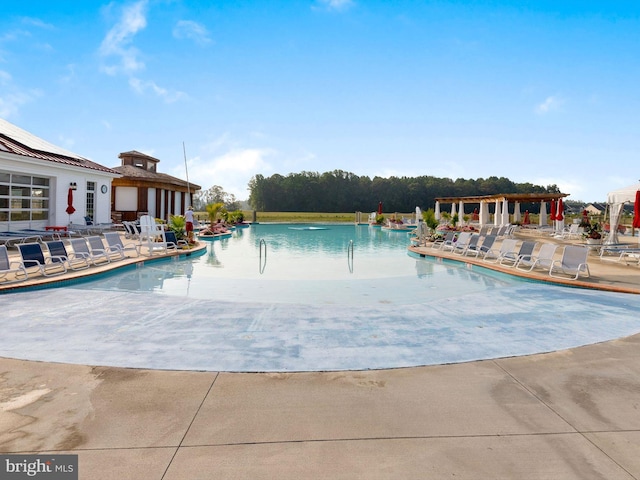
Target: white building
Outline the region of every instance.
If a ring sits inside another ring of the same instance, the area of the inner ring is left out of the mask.
[[[18,230],[26,228],[42,229],[46,226],[65,226],[70,223],[85,224],[85,217],[89,217],[94,223],[106,223],[111,221],[111,185],[114,178],[121,177],[118,172],[54,145],[0,118],[0,231]],[[72,196],[73,213],[66,213]]]

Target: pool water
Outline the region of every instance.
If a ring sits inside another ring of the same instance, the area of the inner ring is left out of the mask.
[[[461,263],[407,255],[408,235],[403,232],[390,232],[366,226],[343,225],[309,226],[308,225],[258,225],[236,231],[230,239],[211,241],[201,256],[150,262],[139,268],[129,268],[87,282],[56,288],[2,295],[3,308],[0,356],[35,360],[144,368],[221,371],[303,371],[381,369],[458,362],[553,351],[625,336],[640,331],[640,296],[577,289],[526,281]]]

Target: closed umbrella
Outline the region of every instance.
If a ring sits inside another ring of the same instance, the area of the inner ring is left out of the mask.
[[[634,215],[633,222],[632,224],[633,228],[640,228],[640,190],[636,192],[636,195],[634,207]]]
[[[378,215],[382,215],[383,210],[383,206],[382,202],[379,202],[377,213]]]
[[[556,230],[561,231],[564,229],[563,203],[563,199],[559,197],[557,205],[556,222]]]
[[[557,215],[556,204],[555,200],[551,200],[550,209],[550,219],[552,222],[556,220],[557,220]]]
[[[523,222],[521,222],[525,225],[529,225],[530,223],[530,215],[528,210],[525,210]]]
[[[72,214],[76,211],[74,207],[73,206],[73,189],[69,187],[67,201],[68,205],[66,209],[66,214],[67,212],[69,216]]]

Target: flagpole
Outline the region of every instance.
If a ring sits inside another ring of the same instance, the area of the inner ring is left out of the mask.
[[[186,177],[188,193],[188,200],[190,205],[192,205],[192,200],[190,190],[190,186],[189,181],[187,164],[186,151],[185,144],[183,140],[183,150],[185,166]]]

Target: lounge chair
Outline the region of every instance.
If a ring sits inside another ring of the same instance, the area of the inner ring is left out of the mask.
[[[589,268],[587,262],[587,258],[590,250],[584,246],[568,245],[564,247],[562,258],[553,262],[549,270],[549,275],[553,277],[560,278],[573,275],[574,280],[578,278],[581,273],[584,273],[587,277],[590,276]]]
[[[468,248],[464,255],[473,256],[477,258],[480,257],[484,257],[487,252],[491,251],[491,250],[496,239],[495,235],[486,235],[483,239],[481,245],[477,245],[473,248]]]
[[[89,245],[89,249],[91,254],[95,256],[99,256],[100,254],[104,254],[109,257],[110,261],[116,260],[120,260],[126,258],[126,257],[123,251],[117,249],[113,249],[109,246],[105,246],[102,240],[99,236],[90,236],[85,238]]]
[[[442,249],[445,245],[451,245],[454,243],[456,232],[454,231],[448,231],[443,238],[435,240],[432,245],[432,248],[438,249]]]
[[[569,239],[579,239],[582,235],[579,230],[580,225],[576,223],[572,223],[567,227],[565,227],[563,231],[556,235],[556,238]]]
[[[59,240],[54,240],[45,242],[49,251],[50,256],[54,262],[62,261],[66,262],[67,267],[74,271],[88,268],[90,264],[89,260],[83,256],[78,256],[73,252],[68,252],[63,241]]]
[[[174,231],[169,230],[165,232],[165,237],[167,245],[167,248],[172,249],[179,249],[184,246],[188,246],[188,242],[184,240],[178,240],[176,235]]]
[[[475,249],[477,246],[480,238],[479,234],[474,233],[470,235],[469,239],[465,244],[457,242],[454,245],[453,253],[461,254],[462,255],[466,255],[466,252],[470,249]]]
[[[519,258],[516,263],[515,268],[525,271],[531,271],[535,268],[549,269],[553,263],[555,253],[557,248],[557,244],[547,243],[543,243],[537,255],[524,255]]]
[[[96,252],[95,254],[90,250],[86,240],[83,236],[82,238],[74,238],[70,240],[71,246],[76,256],[84,257],[90,261],[93,265],[98,265],[102,263],[110,263],[111,259],[105,252]]]
[[[499,262],[500,265],[507,266],[515,266],[520,258],[524,256],[530,256],[533,252],[538,242],[532,241],[523,241],[517,253],[509,252],[503,255]]]
[[[499,249],[497,252],[492,249],[486,252],[483,258],[483,260],[488,262],[495,263],[499,262],[504,257],[508,255],[515,255],[517,251],[516,252],[517,239],[503,239]]]
[[[6,246],[4,245],[0,245],[0,283],[8,283],[22,281],[26,280],[29,277],[26,269],[22,262],[12,261],[9,258]]]
[[[140,230],[138,225],[134,222],[123,221],[122,223],[125,230],[125,238],[132,239],[139,238]]]
[[[119,233],[117,232],[105,232],[104,235],[106,242],[107,240],[108,248],[113,252],[120,252],[120,257],[125,258],[127,252],[132,252],[134,257],[138,257],[140,254],[140,245],[133,243],[123,243]]]
[[[450,244],[443,244],[441,249],[445,251],[449,250],[454,251],[459,248],[464,249],[468,243],[471,237],[471,232],[460,232],[454,241]]]
[[[25,243],[17,245],[22,258],[22,263],[26,269],[33,268],[37,268],[40,274],[44,276],[53,276],[63,274],[67,271],[64,258],[50,256],[45,258],[45,256],[40,243]]]

